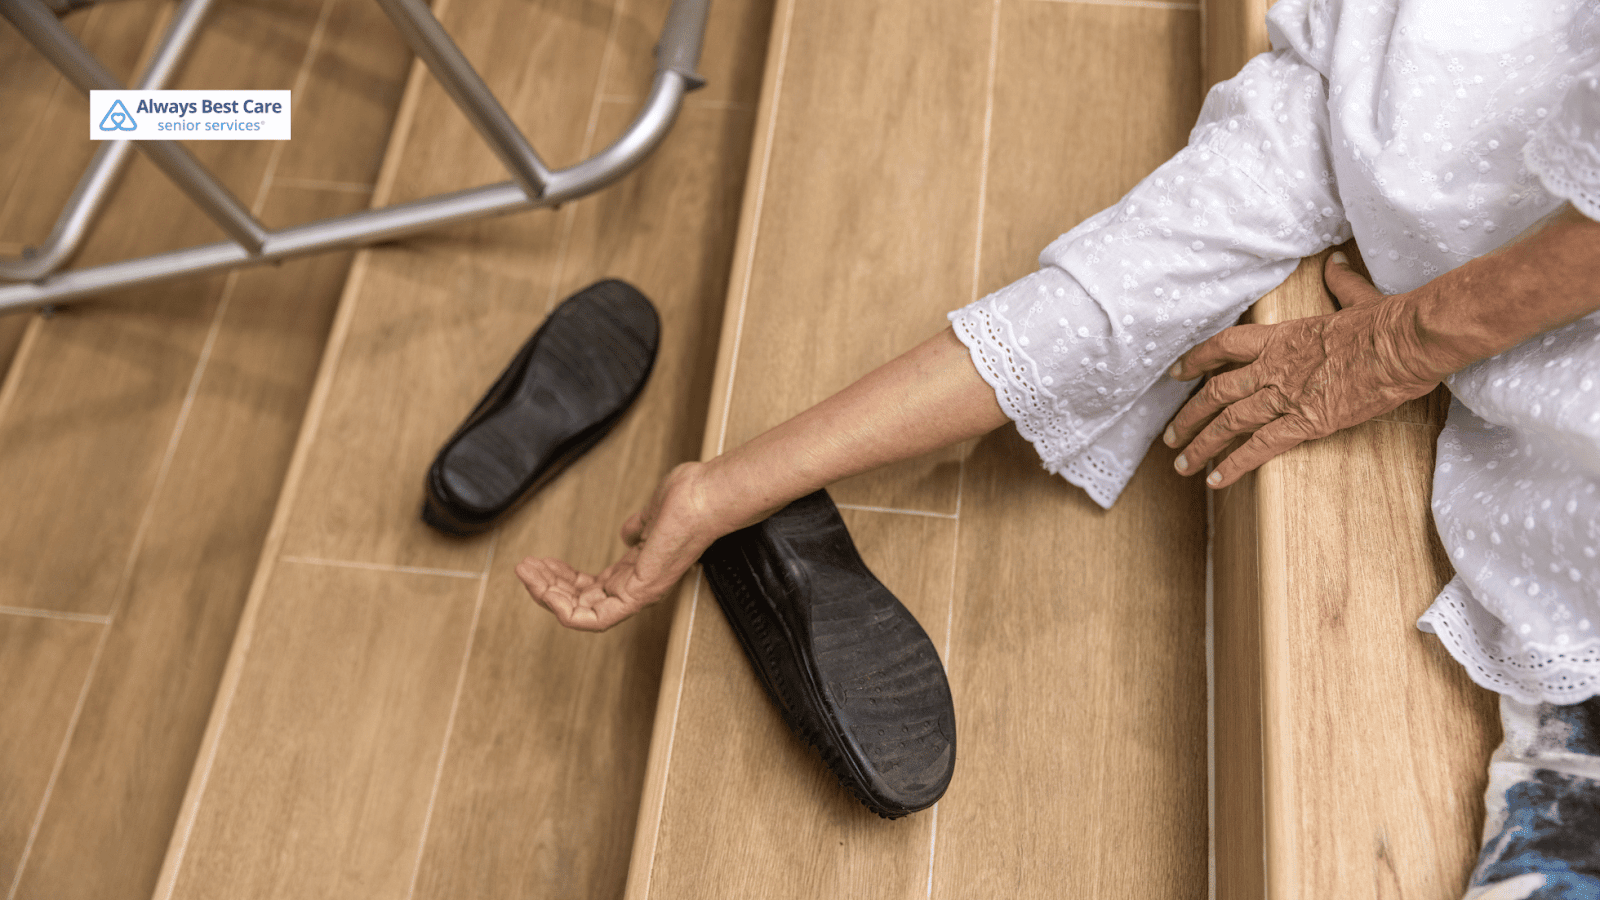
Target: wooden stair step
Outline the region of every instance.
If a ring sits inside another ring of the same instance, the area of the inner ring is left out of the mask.
[[[1219,493],[1214,502],[1215,813],[1217,896],[1247,900],[1268,897],[1461,897],[1480,845],[1487,761],[1499,739],[1495,694],[1475,687],[1436,639],[1413,626],[1452,573],[1429,514],[1434,446],[1449,398],[1443,388],[1370,422],[1295,448]],[[1208,84],[1230,76],[1255,53],[1266,51],[1266,0],[1228,0],[1207,6]],[[1326,253],[1305,260],[1285,284],[1256,303],[1246,319],[1267,325],[1335,310],[1321,279]]]
[[[522,554],[550,554],[594,568],[622,550],[616,530],[668,470],[698,449],[722,310],[770,7],[762,2],[716,2],[702,68],[711,85],[688,98],[667,140],[639,170],[603,192],[560,208],[474,223],[359,253],[343,295],[305,420],[156,894],[157,898],[306,897],[618,896],[625,876],[669,618],[664,608],[599,637],[566,631],[527,598],[511,569]],[[463,541],[435,534],[419,521],[424,472],[437,449],[555,302],[603,276],[628,279],[654,300],[663,318],[662,350],[650,384],[615,432],[491,534]],[[436,13],[548,162],[568,166],[620,135],[644,98],[653,69],[649,57],[669,2],[496,1],[436,4]],[[425,71],[415,66],[373,201],[383,204],[506,178],[493,156]]]
[[[845,482],[831,489],[869,566],[917,614],[945,657],[958,710],[958,761],[954,784],[936,809],[886,823],[849,796],[767,702],[703,581],[685,580],[673,624],[627,893],[629,900],[680,898],[1206,896],[1205,500],[1198,483],[1177,478],[1166,450],[1155,451],[1113,511],[1101,512],[1081,491],[1042,471],[1033,452],[1009,428],[975,443]],[[779,0],[703,456],[755,436],[942,328],[945,312],[1034,269],[1037,252],[1067,226],[1112,202],[1184,143],[1200,101],[1199,10],[1181,4],[806,2]]]
[[[183,280],[70,305],[48,319],[25,313],[0,318],[0,496],[0,655],[6,659],[0,770],[0,897],[147,900],[155,884],[290,456],[350,255],[333,254],[233,275]],[[298,116],[293,143],[193,142],[191,149],[272,227],[357,210],[367,199],[408,61],[399,39],[372,33],[383,17],[368,0],[287,0],[269,5],[217,3],[174,88],[298,88],[296,100],[315,95],[317,114]],[[11,254],[44,239],[93,150],[84,129],[89,103],[12,29],[0,26],[0,105],[11,123],[0,137],[0,243]],[[216,240],[216,228],[137,153],[78,257],[92,263]],[[128,78],[159,37],[173,2],[106,3],[65,17],[66,24],[120,77]],[[325,174],[321,159],[341,160],[338,189],[294,180]]]

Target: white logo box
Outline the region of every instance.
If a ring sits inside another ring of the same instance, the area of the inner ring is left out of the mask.
[[[91,90],[89,126],[91,140],[289,140],[291,136],[291,90],[205,90],[109,91]]]

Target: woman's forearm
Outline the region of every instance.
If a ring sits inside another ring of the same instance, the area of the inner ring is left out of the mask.
[[[743,445],[708,462],[702,474],[702,500],[713,507],[751,515],[774,509],[832,482],[982,435],[1008,422],[990,386],[980,377],[965,347],[949,328],[873,371],[845,389]]]
[[[1565,205],[1495,252],[1465,264],[1405,296],[1412,310],[1416,339],[1422,346],[1419,356],[1437,367],[1437,371],[1424,373],[1437,380],[1479,361],[1500,353],[1532,337],[1574,321],[1600,308],[1600,224]]]
[[[703,463],[683,463],[667,475],[644,510],[627,520],[621,532],[630,549],[597,576],[581,572],[557,559],[528,557],[516,570],[531,596],[570,628],[604,631],[665,595],[716,538],[760,520],[788,503],[837,480],[983,434],[1007,421],[988,385],[979,376],[966,349],[948,328],[814,407],[760,435],[748,443]]]

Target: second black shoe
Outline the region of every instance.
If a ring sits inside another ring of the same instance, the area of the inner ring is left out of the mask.
[[[819,491],[794,502],[766,520],[716,540],[700,559],[705,577],[765,688],[794,730],[816,747],[840,781],[874,812],[895,819],[933,805],[948,788],[955,762],[955,716],[946,674],[931,640],[910,612],[867,570],[827,492]]]
[[[642,390],[655,361],[661,327],[654,307],[638,290],[620,280],[606,280],[590,286],[560,304],[523,347],[439,453],[428,472],[422,518],[432,527],[458,536],[482,532],[598,442],[612,428]]]

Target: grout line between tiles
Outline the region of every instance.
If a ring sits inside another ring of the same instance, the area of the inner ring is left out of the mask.
[[[1163,0],[1032,0],[1032,2],[1049,2],[1063,4],[1114,6],[1141,8],[1194,11],[1202,11],[1202,4],[1195,2],[1163,2]]]
[[[714,110],[727,110],[749,112],[756,110],[756,105],[745,101],[729,100],[701,100],[690,94],[684,98],[683,103],[684,107],[693,107]],[[601,102],[607,104],[640,106],[644,102],[642,98],[630,95],[616,94],[609,94],[601,97]]]
[[[24,327],[21,340],[16,347],[9,366],[0,369],[0,422],[6,421],[23,379],[21,375],[32,356],[33,347],[39,333],[43,326],[44,317],[37,313],[30,313],[31,319]]]
[[[601,110],[604,104],[603,88],[609,71],[620,23],[625,13],[626,0],[614,0],[611,17],[597,72],[593,95],[580,156],[586,159],[590,156]],[[577,204],[567,203],[561,211],[561,231],[555,264],[552,268],[545,310],[545,316],[554,310],[565,273],[577,208]]]
[[[837,509],[846,509],[858,511],[906,515],[946,519],[956,519],[959,513],[941,513],[928,511],[843,503],[835,503]]]
[[[70,717],[15,872],[6,900],[15,900],[55,788],[61,773],[111,632],[111,626],[131,590],[134,570],[179,444],[237,283],[239,274],[235,271],[228,274],[170,435],[121,572],[113,589],[111,608],[90,660],[76,703]]]
[[[771,108],[765,127],[762,163],[756,187],[756,200],[752,212],[751,233],[739,295],[734,338],[730,352],[728,376],[724,390],[716,452],[720,455],[725,449],[732,395],[735,382],[742,339],[742,334],[758,244],[765,195],[773,149],[775,131],[782,93],[792,26],[794,4],[790,3],[786,8],[772,95],[770,100]]]
[[[986,194],[990,155],[1002,0],[993,0],[992,6],[988,64],[986,74],[985,104],[978,183],[978,194],[975,229],[973,274],[970,299],[976,301],[979,289],[986,205]],[[963,506],[966,453],[958,458],[955,512],[950,518],[954,520],[951,548],[950,572],[944,640],[941,655],[947,674],[952,670],[951,648],[953,644],[954,611],[957,600],[957,572],[961,542],[961,515]],[[938,844],[938,802],[934,806],[930,831],[926,897],[932,900]]]
[[[486,572],[408,566],[310,557],[285,555],[279,558],[281,562],[357,569],[374,571],[472,579],[482,578]]]
[[[971,302],[978,300],[986,208],[987,177],[989,168],[998,49],[1001,0],[994,0],[992,12],[990,48],[986,78],[985,107],[978,178],[978,198],[976,214]]]
[[[370,194],[374,192],[376,185],[293,177],[277,177],[274,182],[274,187],[334,191],[343,193]]]
[[[317,373],[273,517],[218,687],[217,695],[199,747],[152,897],[168,900],[175,894],[194,832],[238,688],[244,661],[253,643],[254,623],[268,576],[275,567],[273,555],[282,547],[286,511],[285,496],[297,487],[308,443],[319,425],[329,389],[330,370],[336,369],[357,303],[350,291],[364,278],[366,254],[363,250],[350,267]],[[403,124],[409,129],[407,100],[414,109],[414,92],[408,88],[416,76],[414,64],[396,121],[396,131]],[[390,157],[386,151],[379,182],[382,186],[386,173],[393,180]],[[450,0],[434,0],[435,15],[442,15]]]
[[[303,94],[314,61],[319,51],[332,10],[333,0],[324,0],[301,60],[291,92]],[[264,176],[251,207],[252,215],[259,217],[272,187],[276,171],[288,141],[276,141],[271,149]]]
[[[457,681],[440,748],[436,770],[418,841],[416,856],[406,900],[413,900],[415,894],[440,785],[447,760],[448,752],[470,662],[489,580],[488,570],[491,565],[499,535],[498,530],[490,540],[484,574],[480,578],[472,619],[469,625],[467,641],[459,668]]]
[[[108,622],[101,631],[60,744],[25,843],[17,863],[14,876],[6,896],[8,900],[15,900],[55,787],[61,772],[86,701],[111,630]]]
[[[111,616],[68,612],[52,610],[20,607],[0,606],[0,615],[11,615],[16,616],[81,622],[93,624],[108,625],[112,622]]]
[[[792,28],[794,3],[789,1],[785,6],[768,116],[762,129],[763,151],[755,186],[756,198],[751,214],[750,236],[744,262],[744,272],[738,291],[733,340],[729,352],[729,365],[716,441],[716,456],[725,449],[733,388],[736,378],[742,334],[759,234],[767,182]],[[675,698],[668,730],[659,805],[655,812],[657,836],[666,801],[667,785],[672,773],[671,762],[682,704],[683,691],[703,577],[697,572],[694,587],[689,598],[688,618]],[[658,854],[652,846],[641,892],[642,898],[648,898]]]

